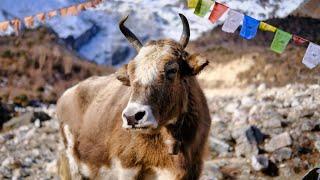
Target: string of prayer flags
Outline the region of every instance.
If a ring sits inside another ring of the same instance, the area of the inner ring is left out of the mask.
[[[228,13],[228,16],[224,23],[222,27],[222,30],[228,33],[234,33],[241,24],[242,24],[244,16],[243,14],[234,10],[230,10]]]
[[[278,28],[274,37],[273,41],[271,45],[271,49],[276,52],[278,53],[282,53],[285,49],[290,40],[291,40],[292,36],[291,34],[286,32],[279,29]]]
[[[254,38],[256,36],[257,32],[257,31],[260,23],[261,22],[249,16],[245,15],[243,20],[243,24],[240,32],[240,36],[244,38],[245,39],[249,40]]]
[[[48,12],[47,17],[48,15],[49,20],[50,19],[58,15],[58,14],[57,10],[53,10],[53,11]]]
[[[24,18],[24,24],[25,24],[27,28],[32,28],[34,24],[34,17],[32,16],[28,16]]]
[[[198,1],[199,0],[188,0],[187,2],[188,8],[196,8]]]
[[[225,5],[217,2],[216,1],[212,11],[211,12],[210,17],[209,15],[209,20],[213,23],[215,23],[228,9],[229,8]]]
[[[7,30],[9,26],[9,21],[3,21],[5,22],[0,22],[0,31],[4,32],[7,31]]]
[[[309,43],[309,41],[299,36],[295,35],[293,35],[292,40],[293,38],[293,42],[297,45],[303,45],[307,43],[308,41]]]
[[[7,31],[8,28],[11,24],[16,34],[18,35],[21,27],[21,22],[23,22],[27,28],[32,28],[34,25],[35,18],[42,23],[46,22],[46,18],[47,16],[49,20],[50,18],[57,16],[60,12],[61,16],[72,15],[76,15],[81,11],[86,10],[95,6],[102,2],[102,0],[93,0],[86,2],[59,9],[52,10],[46,13],[45,12],[41,12],[35,15],[31,16],[22,17],[21,20],[15,19],[10,21],[6,21],[0,22],[0,31],[3,32]]]
[[[293,35],[264,22],[255,19],[249,16],[245,15],[240,12],[231,9],[227,6],[221,3],[215,2],[212,10],[208,19],[213,23],[217,22],[226,11],[228,11],[227,17],[222,27],[222,31],[229,33],[233,33],[237,30],[240,25],[242,25],[240,33],[240,36],[248,40],[252,39],[256,36],[258,29],[270,32],[275,33],[270,49],[278,53],[283,53],[291,39],[297,45],[305,45],[309,43],[307,50],[302,61],[305,66],[311,69],[315,67],[320,64],[320,45],[315,44],[297,35]],[[199,16],[204,17],[209,10],[214,1],[212,2],[209,0],[187,0],[188,6],[190,8],[195,8],[194,14]]]
[[[209,13],[210,8],[214,2],[215,1],[209,0],[198,0],[197,6],[196,7],[194,13],[195,14],[201,17],[204,17],[205,16],[208,11]]]
[[[36,16],[41,23],[44,23],[45,21],[45,13],[40,13],[36,15]]]
[[[259,29],[263,31],[276,32],[277,28],[264,22],[260,22]]]
[[[319,64],[320,64],[320,46],[315,44],[311,42],[310,42],[303,59],[302,62],[305,65],[310,69],[314,68],[315,67]]]

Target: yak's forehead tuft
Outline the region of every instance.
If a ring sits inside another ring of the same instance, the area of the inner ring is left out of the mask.
[[[160,61],[161,60],[173,56],[173,50],[171,46],[169,45],[160,46],[156,45],[147,45],[149,46],[142,47],[139,52],[135,59],[136,66],[135,71],[135,76],[137,81],[143,85],[148,85],[152,83],[157,77],[159,73],[158,65]]]

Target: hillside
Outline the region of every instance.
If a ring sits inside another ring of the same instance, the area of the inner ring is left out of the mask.
[[[65,89],[86,78],[95,75],[108,74],[113,71],[112,69],[104,66],[99,66],[93,63],[88,62],[76,56],[73,52],[68,50],[63,45],[58,43],[58,40],[54,33],[51,32],[44,28],[25,32],[21,36],[15,37],[17,36],[0,37],[0,96],[3,102],[14,101],[14,102],[25,106],[32,100],[50,103],[54,103]]]

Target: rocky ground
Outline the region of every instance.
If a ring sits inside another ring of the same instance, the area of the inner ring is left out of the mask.
[[[249,87],[242,95],[217,95],[211,92],[206,92],[212,117],[212,124],[209,141],[210,155],[207,159],[203,179],[232,179],[237,178],[241,179],[256,178],[264,179],[269,177],[285,178],[300,177],[313,167],[320,166],[320,91],[320,85],[290,85],[280,88],[267,88],[263,83],[262,85]],[[56,163],[57,154],[61,146],[58,133],[58,123],[54,115],[55,106],[35,108],[30,107],[22,108],[15,108],[15,113],[20,114],[3,125],[4,132],[0,136],[0,179],[55,179]]]

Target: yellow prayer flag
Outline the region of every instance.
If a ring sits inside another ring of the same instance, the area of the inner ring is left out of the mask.
[[[3,21],[5,22],[0,22],[0,31],[4,32],[8,29],[9,23],[9,21]]]
[[[188,7],[189,8],[196,8],[197,4],[199,0],[189,0],[187,1]]]
[[[273,26],[261,21],[259,27],[260,30],[265,31],[276,32],[277,28]]]
[[[26,26],[26,27],[31,28],[33,27],[34,23],[34,17],[33,16],[29,16],[24,18],[24,22]]]

